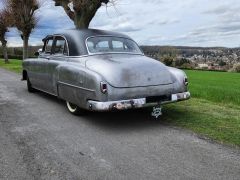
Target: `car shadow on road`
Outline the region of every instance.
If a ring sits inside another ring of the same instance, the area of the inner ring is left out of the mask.
[[[83,121],[88,124],[90,123],[91,125],[98,126],[102,128],[104,128],[116,130],[126,130],[134,128],[135,129],[143,129],[157,127],[163,127],[170,126],[166,123],[167,121],[167,114],[164,114],[164,106],[163,109],[163,115],[161,116],[157,119],[156,118],[151,116],[152,110],[152,108],[137,109],[121,111],[107,112],[92,112],[88,111],[85,115],[81,116],[75,116],[70,114],[67,109],[64,101],[59,99],[54,96],[41,92],[37,92],[38,95],[47,100],[60,105],[65,109],[66,113],[69,113],[69,116],[76,120],[80,122]],[[179,112],[171,112],[174,113],[181,113]]]
[[[173,126],[168,123],[169,115],[169,113],[173,114],[172,113],[180,115],[185,113],[180,111],[180,112],[175,109],[170,109],[173,111],[169,112],[168,108],[163,106],[163,115],[156,119],[156,118],[151,116],[151,115],[153,108],[136,109],[130,110],[121,111],[109,112],[89,112],[83,117],[85,118],[81,118],[81,121],[84,120],[96,126],[110,130],[124,131],[125,129],[126,131],[133,130],[141,130],[152,129],[157,128],[155,129],[161,130],[166,129],[166,127],[172,128]]]
[[[118,129],[122,129],[120,130],[132,128],[145,129],[151,127],[162,126],[164,125],[164,121],[162,121],[162,116],[157,119],[152,117],[151,114],[151,109],[136,109],[134,110],[119,111],[113,112],[89,112],[85,117],[86,120],[99,126],[104,126],[105,128]]]

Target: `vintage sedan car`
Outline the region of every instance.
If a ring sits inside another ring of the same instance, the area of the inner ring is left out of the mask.
[[[96,111],[102,111],[121,110],[146,107],[166,104],[189,99],[191,94],[187,91],[188,81],[186,74],[181,70],[166,66],[160,62],[145,56],[137,44],[128,36],[118,33],[106,31],[90,29],[86,30],[68,30],[62,33],[50,35],[43,39],[44,44],[43,49],[39,51],[37,58],[23,60],[23,80],[27,80],[28,91],[32,92],[36,89],[53,95],[65,100],[68,110],[74,114],[82,114],[85,110]]]

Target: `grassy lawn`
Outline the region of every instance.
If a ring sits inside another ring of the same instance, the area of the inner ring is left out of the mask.
[[[8,70],[13,71],[17,73],[21,73],[22,71],[22,62],[21,60],[17,60],[11,59],[9,64],[5,64],[4,60],[2,59],[0,59],[0,67],[1,67]]]
[[[204,99],[215,102],[225,104],[231,104],[240,106],[240,73],[217,72],[201,71],[196,71],[188,70],[190,71],[186,71],[187,75],[188,75],[190,83],[189,87],[193,97]]]
[[[240,146],[240,74],[234,73],[199,71],[194,71],[190,70],[186,72],[189,78],[190,84],[189,88],[192,95],[192,98],[188,101],[167,105],[163,109],[164,113],[160,120],[168,124],[192,130],[194,132],[222,143]],[[0,61],[0,67],[2,67],[17,72],[21,72],[21,65],[22,61],[16,60],[11,60],[9,64],[5,65],[2,59]]]
[[[182,102],[180,103],[167,105],[164,109],[164,115],[162,119],[167,123],[188,129],[217,141],[229,144],[240,146],[240,73],[215,72],[201,71],[188,70],[186,72],[189,78],[190,83],[189,87],[192,97],[189,101]]]
[[[204,136],[210,138],[219,142],[233,145],[240,146],[240,106],[234,105],[236,106],[230,105],[224,105],[198,98],[193,98],[188,101],[183,102],[174,104],[171,104],[164,107],[162,120],[168,124],[169,124],[181,127],[192,130],[192,131]]]

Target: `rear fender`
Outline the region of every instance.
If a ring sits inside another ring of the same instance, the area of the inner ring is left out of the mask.
[[[58,97],[67,101],[77,104],[79,107],[84,108],[88,108],[87,106],[87,102],[89,99],[94,100],[99,100],[103,101],[107,99],[106,95],[102,94],[100,90],[100,81],[104,81],[102,77],[96,73],[89,70],[84,67],[71,65],[67,66],[61,65],[56,68],[56,76],[55,74],[56,82],[56,91],[58,95]]]
[[[174,77],[176,80],[176,82],[174,84],[174,93],[185,92],[186,92],[188,88],[184,83],[184,81],[187,76],[185,72],[179,69],[171,67],[168,67],[169,72],[171,72],[171,73]]]

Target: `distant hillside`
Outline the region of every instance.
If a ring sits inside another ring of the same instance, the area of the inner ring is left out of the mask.
[[[215,47],[197,47],[177,46],[141,46],[145,54],[151,57],[162,60],[161,59],[162,57],[167,56],[173,57],[176,58],[185,58],[191,61],[199,63],[205,63],[210,62],[214,63],[222,61],[227,63],[228,64],[234,64],[238,62],[240,62],[240,48],[235,48]]]
[[[230,65],[236,64],[236,63],[240,62],[240,48],[236,48],[214,47],[197,47],[177,46],[141,46],[142,49],[147,56],[163,61],[165,57],[169,57],[173,59],[174,61],[178,59],[185,59],[190,62],[199,64],[200,63],[222,63]],[[21,59],[22,57],[22,48],[20,47],[10,47],[12,48],[8,48],[8,53],[11,59],[12,58],[17,59]],[[39,49],[43,47],[39,46],[32,46],[30,47],[29,48],[29,55],[30,57],[34,57],[34,53]],[[2,49],[0,46],[0,56],[2,59]]]

